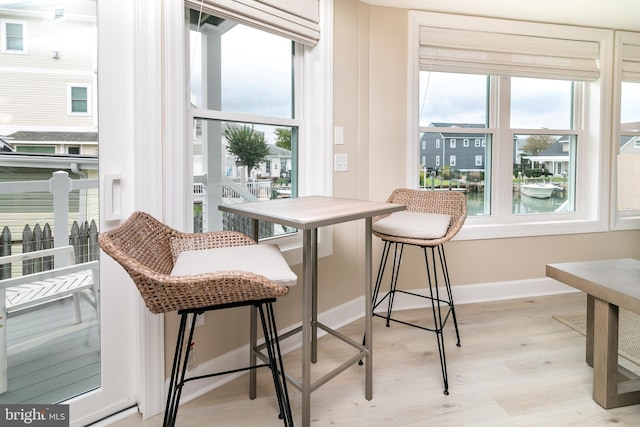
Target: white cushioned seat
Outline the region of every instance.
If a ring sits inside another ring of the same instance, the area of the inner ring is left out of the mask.
[[[237,246],[188,251],[181,252],[178,257],[171,273],[172,276],[182,276],[193,275],[218,271],[230,271],[234,270],[250,272],[263,276],[272,281],[288,287],[296,285],[297,277],[287,263],[277,246],[268,244]]]
[[[395,212],[384,218],[375,222],[372,226],[373,230],[379,233],[394,236],[421,239],[435,239],[443,237],[446,233],[450,224],[451,216],[444,214],[429,213],[406,211]]]

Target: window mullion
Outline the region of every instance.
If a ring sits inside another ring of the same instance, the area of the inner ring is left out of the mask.
[[[492,143],[493,156],[492,161],[492,187],[494,191],[492,195],[492,214],[504,220],[511,216],[512,198],[512,186],[511,182],[513,150],[513,136],[510,126],[510,97],[511,93],[510,78],[506,77],[492,77],[491,94],[492,98],[493,120],[496,131]]]

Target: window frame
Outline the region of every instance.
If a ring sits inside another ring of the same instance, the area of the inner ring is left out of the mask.
[[[295,80],[294,94],[297,98],[295,104],[295,119],[279,118],[275,120],[271,116],[267,119],[243,114],[189,108],[189,101],[183,97],[190,92],[182,87],[173,96],[182,98],[180,105],[184,106],[185,122],[179,126],[183,134],[184,141],[191,141],[192,123],[195,118],[242,122],[273,124],[298,127],[298,196],[313,195],[332,196],[333,180],[331,162],[332,144],[314,144],[310,141],[332,141],[333,133],[333,104],[332,81],[333,59],[333,38],[331,29],[333,25],[333,2],[320,0],[320,21],[323,37],[314,48],[296,42],[294,66],[299,78]],[[184,159],[182,166],[174,167],[176,171],[180,170],[188,178],[179,191],[186,192],[184,199],[186,203],[181,208],[180,216],[188,230],[193,224],[193,193],[192,146],[189,142],[186,147],[179,143],[180,147],[173,147],[172,152],[179,152]],[[270,242],[278,245],[290,265],[302,263],[302,232],[292,235],[270,238]],[[318,232],[318,256],[323,257],[332,254],[332,227],[322,227]],[[189,70],[189,54],[187,28],[182,28],[182,34],[186,39],[180,47],[173,45],[173,49],[182,51],[175,53],[177,57],[184,57],[183,70]],[[171,128],[178,125],[171,121],[166,125]],[[185,85],[188,85],[188,79],[185,75]],[[182,7],[188,8],[184,1]],[[176,130],[169,130],[169,135]]]
[[[640,45],[640,33],[634,33],[621,31],[617,31],[615,37],[615,65],[613,97],[612,114],[614,118],[612,125],[612,133],[611,140],[616,142],[611,146],[612,170],[611,190],[612,200],[610,214],[610,226],[612,230],[627,230],[640,229],[640,211],[632,210],[619,210],[617,202],[618,198],[617,179],[617,157],[620,151],[618,142],[623,135],[629,135],[633,136],[638,134],[631,132],[623,132],[620,127],[621,117],[622,85],[624,80],[622,74],[622,48],[623,44],[628,43]]]
[[[67,83],[67,114],[71,116],[89,116],[92,114],[91,109],[91,85],[86,83]],[[86,90],[87,98],[86,96],[87,110],[85,111],[73,111],[73,88],[83,88]]]
[[[12,54],[28,54],[28,30],[27,21],[18,20],[12,19],[2,19],[0,21],[2,44],[2,52]],[[9,49],[8,47],[7,32],[6,28],[7,24],[18,24],[22,26],[22,37],[23,47],[21,50]]]
[[[576,154],[577,169],[576,178],[576,200],[574,212],[558,214],[512,215],[511,180],[504,177],[512,175],[513,144],[504,144],[500,147],[497,141],[510,141],[510,136],[520,130],[499,126],[499,120],[483,131],[492,138],[485,168],[490,170],[490,182],[491,214],[467,218],[465,225],[456,238],[462,240],[594,232],[608,230],[608,216],[609,184],[598,177],[609,176],[610,146],[599,141],[609,141],[610,117],[605,113],[611,110],[611,100],[606,91],[612,87],[613,61],[613,30],[583,28],[486,18],[462,16],[427,12],[409,11],[408,97],[409,101],[407,167],[406,183],[408,187],[417,189],[419,172],[416,167],[416,157],[419,153],[419,139],[413,136],[421,133],[418,114],[419,103],[420,45],[420,26],[436,25],[442,28],[467,29],[472,28],[477,31],[487,28],[517,34],[547,34],[557,28],[562,30],[561,35],[570,29],[579,37],[600,42],[600,76],[594,83],[584,83],[583,102],[573,115],[582,118],[582,129],[577,127],[569,133],[582,132],[582,138]],[[497,117],[496,107],[501,104],[509,106],[508,91],[498,91],[490,93],[490,117]]]

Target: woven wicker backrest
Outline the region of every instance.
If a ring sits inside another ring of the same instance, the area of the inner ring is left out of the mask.
[[[173,230],[146,213],[140,212],[134,212],[129,218],[118,227],[100,234],[99,239],[101,248],[123,266],[129,273],[143,266],[159,274],[170,274],[175,262],[171,249],[170,238]]]
[[[420,245],[435,245],[444,243],[454,237],[462,227],[466,219],[467,211],[466,198],[464,192],[451,190],[437,191],[429,191],[400,188],[394,190],[386,201],[388,202],[406,205],[408,211],[416,212],[433,213],[450,215],[451,219],[448,231],[443,238],[428,241],[419,239],[408,239],[394,237],[393,240],[406,243]],[[374,235],[383,238],[388,238],[375,232]],[[384,216],[374,218],[374,222],[384,217]]]
[[[176,310],[200,308],[249,301],[255,301],[283,296],[288,293],[288,288],[257,274],[245,271],[222,271],[182,276],[170,276],[176,260],[180,252],[231,246],[252,245],[257,243],[242,233],[230,231],[199,233],[183,233],[164,225],[148,214],[140,212],[135,212],[117,228],[99,234],[99,243],[104,252],[116,260],[128,273],[137,287],[143,300],[152,313],[162,313]]]
[[[397,203],[406,205],[408,211],[434,213],[451,215],[453,224],[462,216],[466,216],[466,200],[464,192],[451,190],[452,191],[430,191],[401,188],[393,191],[387,201],[393,203]]]

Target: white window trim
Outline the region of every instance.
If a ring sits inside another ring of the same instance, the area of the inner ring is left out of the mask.
[[[622,211],[618,210],[617,195],[617,157],[619,153],[620,126],[621,108],[621,85],[623,80],[622,75],[622,45],[625,43],[640,45],[640,33],[620,32],[616,32],[615,47],[615,65],[612,116],[614,119],[612,125],[612,133],[611,140],[616,142],[611,146],[612,170],[611,192],[612,198],[610,215],[611,221],[610,226],[612,230],[625,230],[640,229],[640,211],[628,210]]]
[[[1,28],[2,48],[2,53],[17,54],[28,54],[28,42],[27,31],[28,29],[26,21],[18,20],[4,19],[0,21]],[[13,50],[7,48],[7,43],[6,24],[18,24],[22,25],[23,31],[23,50]]]
[[[611,97],[606,95],[612,86],[613,60],[613,31],[600,29],[576,28],[577,32],[600,41],[600,78],[594,83],[585,83],[586,111],[574,112],[584,119],[583,140],[577,151],[576,161],[579,166],[576,178],[576,188],[584,190],[577,196],[575,212],[558,214],[511,215],[511,185],[509,181],[500,182],[499,177],[512,173],[511,151],[499,150],[492,143],[491,164],[487,162],[486,167],[491,169],[491,181],[492,214],[487,216],[468,217],[464,226],[455,239],[465,240],[595,232],[608,230],[609,214],[609,182],[600,178],[610,176],[610,146],[598,142],[610,140],[610,125]],[[419,134],[418,108],[419,102],[419,26],[436,23],[443,28],[467,28],[470,24],[476,28],[487,27],[487,18],[451,15],[427,12],[409,11],[408,74],[408,139],[406,184],[410,188],[417,188],[419,172],[417,168],[418,140],[411,136]],[[501,24],[519,31],[539,31],[542,24],[491,19],[491,29]],[[486,129],[487,133],[511,132],[510,129]],[[510,102],[507,98],[498,102]]]
[[[298,196],[319,195],[331,196],[333,187],[332,161],[333,149],[333,82],[333,0],[320,0],[320,22],[322,37],[314,48],[299,45],[299,49],[305,49],[303,72],[297,90],[300,95],[299,99],[300,117],[304,119],[304,125],[299,128],[301,143],[298,150]],[[275,239],[289,264],[302,264],[302,236],[299,232],[297,236]],[[318,230],[318,256],[323,257],[332,254],[332,227],[323,227]],[[329,141],[324,143],[313,143],[313,141]]]
[[[73,116],[90,116],[92,113],[91,105],[92,107],[92,99],[91,84],[83,83],[67,83],[67,114]],[[72,110],[72,88],[85,88],[87,92],[87,112],[76,112]]]

